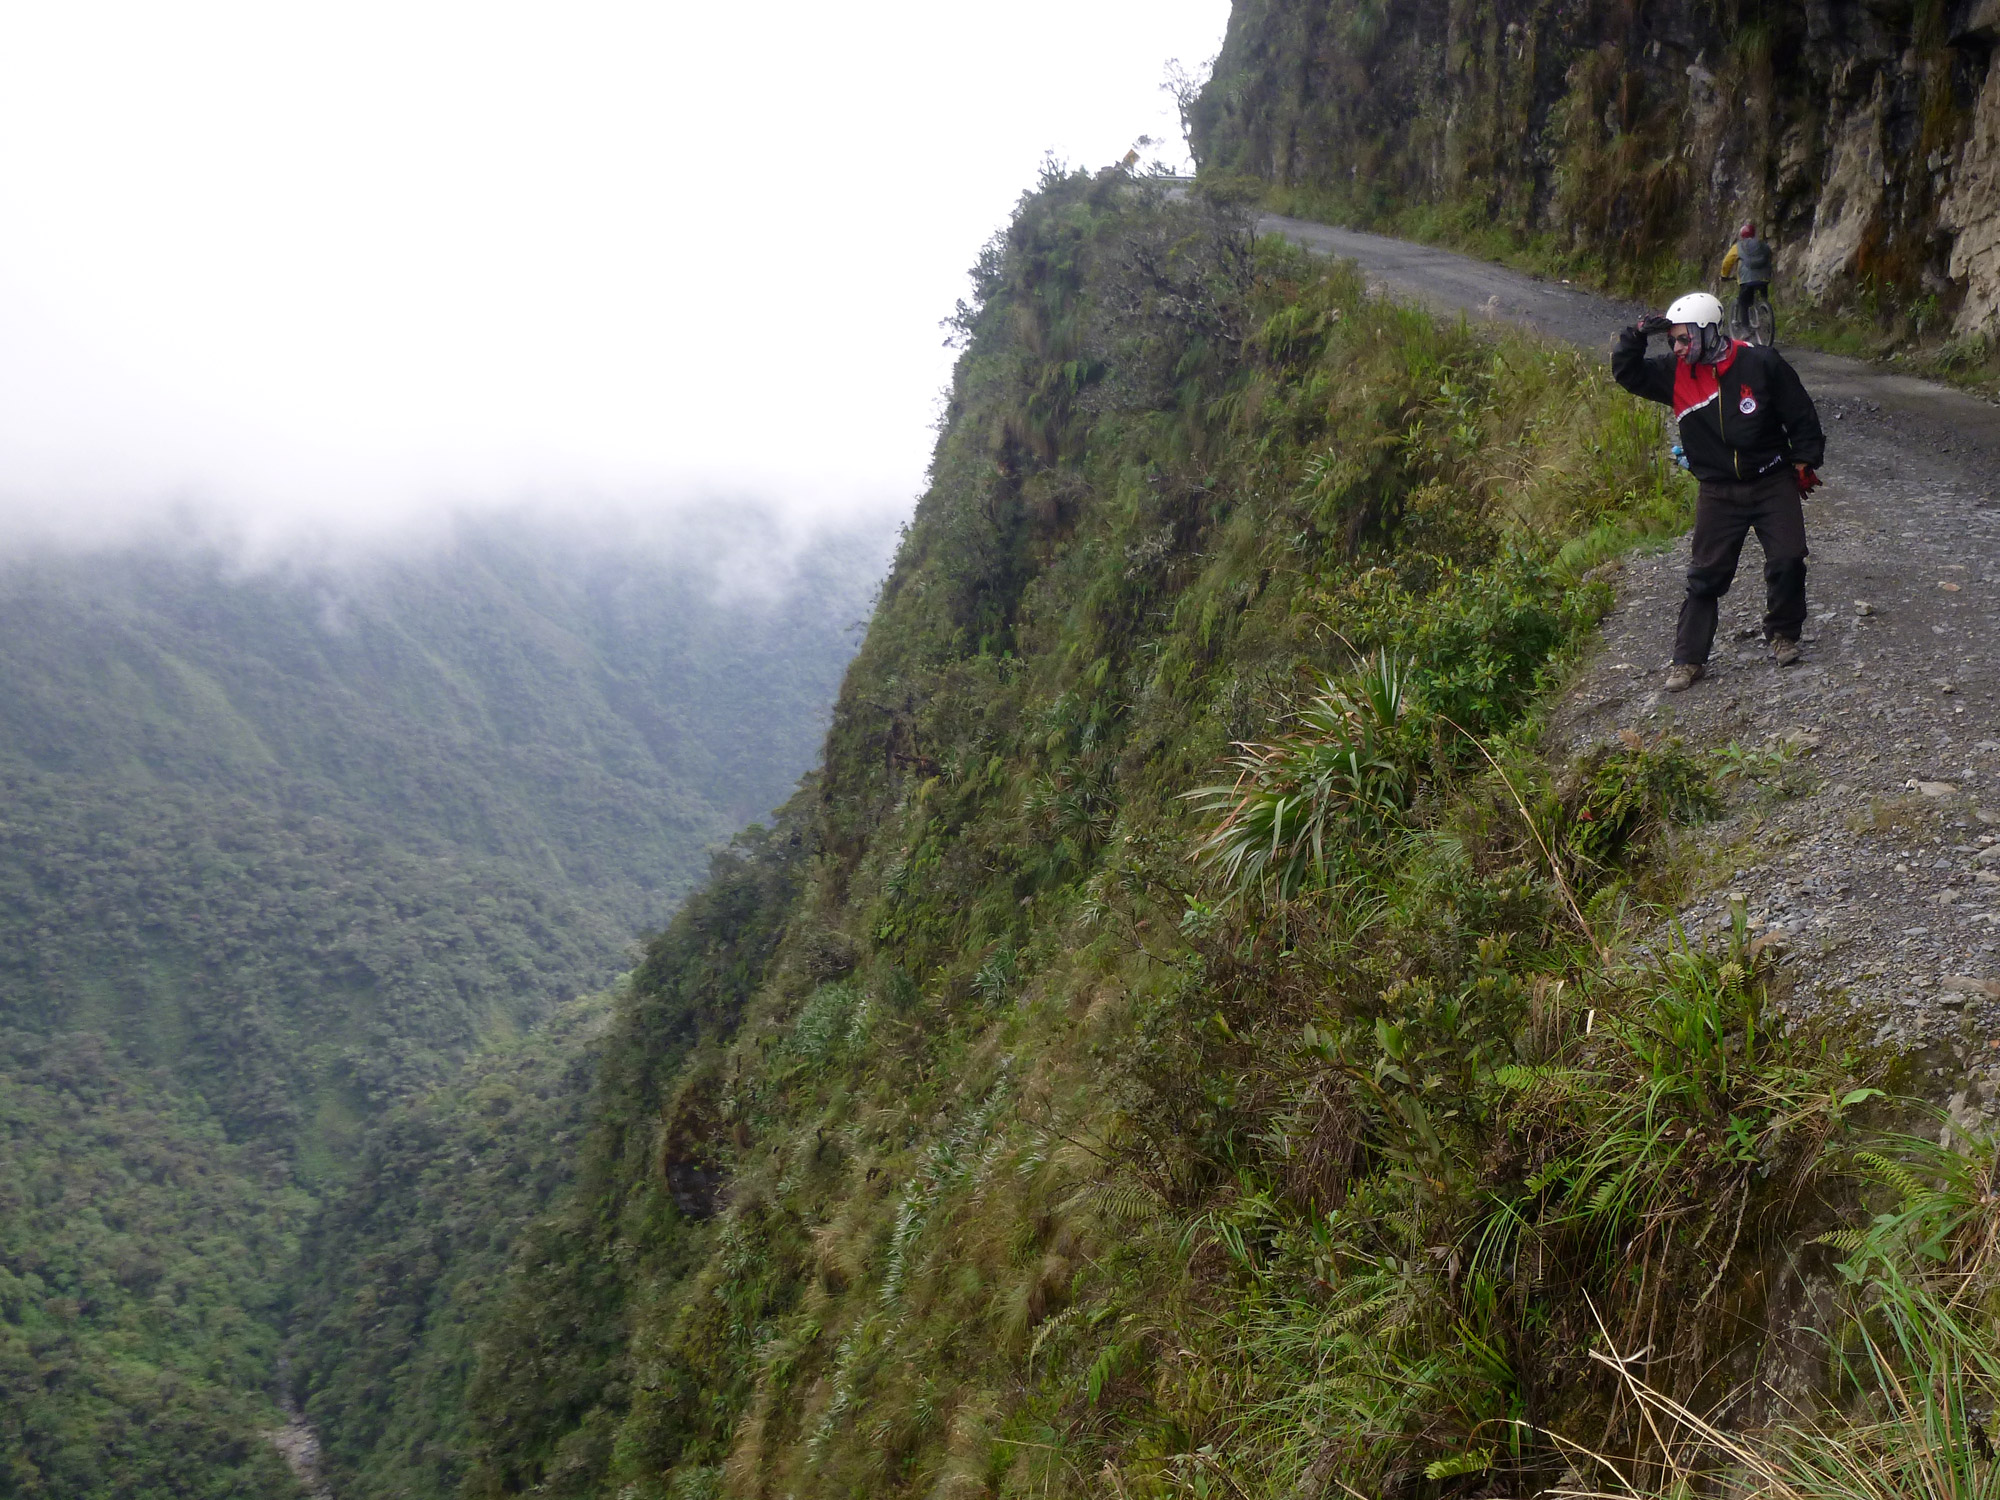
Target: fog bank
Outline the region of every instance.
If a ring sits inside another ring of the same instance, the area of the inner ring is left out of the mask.
[[[895,1],[858,7],[392,4],[280,7],[209,0],[169,8],[82,0],[0,14],[0,528],[74,542],[197,513],[274,547],[276,534],[387,534],[420,515],[576,495],[675,509],[751,496],[787,512],[864,513],[909,505],[921,482],[937,393],[950,374],[937,323],[966,290],[964,271],[1049,151],[1085,166],[1114,161],[1141,136],[1178,137],[1173,102],[1160,86],[1168,57],[1199,63],[1219,44],[1227,0],[1027,0],[1006,10]]]

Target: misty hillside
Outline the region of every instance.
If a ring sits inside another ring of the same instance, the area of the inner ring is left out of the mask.
[[[0,563],[0,959],[0,1306],[0,1491],[88,1496],[152,1494],[194,1452],[211,1488],[157,1493],[281,1493],[289,1482],[246,1425],[271,1377],[277,1301],[314,1190],[351,1176],[366,1129],[400,1098],[445,1080],[476,1045],[501,1047],[569,999],[604,987],[629,964],[633,940],[664,922],[721,841],[786,798],[811,762],[888,540],[861,528],[792,540],[773,519],[748,511],[724,521],[649,532],[489,517],[402,552],[247,566],[218,551],[179,546],[17,556]]]
[[[205,552],[45,555],[0,566],[0,770],[9,803],[0,845],[6,1019],[37,1030],[98,1029],[148,1057],[201,1070],[205,1098],[246,1129],[300,1104],[313,1048],[359,1047],[347,1088],[394,1088],[484,1032],[523,1025],[553,1001],[602,984],[622,967],[624,942],[665,918],[716,842],[782,800],[810,760],[875,567],[875,537],[832,536],[768,580],[721,575],[723,537],[689,533],[652,548],[566,538],[547,525],[487,520],[411,554],[316,568],[295,563],[248,571]],[[260,1051],[285,1082],[242,1076]]]

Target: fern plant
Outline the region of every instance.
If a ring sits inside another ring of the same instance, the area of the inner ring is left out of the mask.
[[[1947,1124],[1942,1143],[1906,1135],[1887,1150],[1862,1150],[1853,1158],[1859,1174],[1882,1191],[1889,1202],[1867,1225],[1823,1236],[1821,1242],[1848,1253],[1837,1269],[1848,1286],[1862,1359],[1848,1355],[1849,1372],[1859,1385],[1887,1383],[1890,1364],[1917,1371],[1936,1364],[1975,1370],[1985,1382],[2000,1384],[2000,1144]]]

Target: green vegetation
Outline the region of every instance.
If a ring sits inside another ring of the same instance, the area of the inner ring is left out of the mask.
[[[1883,1134],[1874,1065],[1782,1017],[1785,967],[1743,930],[1708,948],[1659,927],[1682,826],[1765,778],[1632,733],[1573,762],[1543,752],[1540,716],[1608,597],[1597,563],[1682,521],[1686,497],[1652,415],[1577,355],[1368,300],[1357,276],[1265,242],[1213,201],[1165,202],[1119,176],[1049,175],[984,259],[933,476],[838,706],[821,780],[658,941],[613,1020],[575,1188],[521,1242],[473,1384],[471,1496],[1475,1494],[1573,1487],[1660,1494],[1727,1457],[1686,1424],[1661,1438],[1661,1409],[1709,1413],[1754,1370],[1803,1402],[1757,1450],[1806,1465],[1857,1410],[1872,1453],[1912,1436],[1903,1407],[1816,1405],[1856,1390],[1931,1401],[1965,1454],[1980,1367],[1932,1381],[1882,1300],[1886,1266],[1941,1289],[1992,1241],[1989,1165]],[[1891,1188],[1926,1225],[1831,1241]],[[1972,1344],[1993,1334],[1990,1290],[1954,1308]]]
[[[606,1416],[636,1398],[657,1416],[651,1443],[672,1453],[687,1433],[725,1423],[742,1400],[745,1373],[728,1362],[636,1370],[624,1295],[649,1279],[678,1280],[698,1263],[686,1229],[713,1219],[716,1187],[734,1142],[717,1138],[736,1081],[721,1071],[718,1053],[769,970],[784,921],[795,909],[807,849],[796,825],[801,794],[770,832],[755,827],[716,858],[709,882],[689,899],[639,967],[605,1048],[586,1140],[565,1210],[529,1227],[516,1254],[511,1282],[486,1311],[480,1361],[468,1404],[477,1466],[463,1492],[503,1492],[529,1467],[566,1492],[589,1493],[609,1466],[616,1434]],[[734,1344],[750,1336],[767,1298],[784,1290],[752,1257],[712,1271],[690,1318],[734,1329]],[[855,1021],[824,1002],[802,1020],[783,1058],[809,1068],[855,1032]],[[837,941],[805,941],[797,960],[807,973],[833,978],[851,959]]]
[[[815,719],[844,662],[833,625],[868,587],[865,549],[838,538],[801,581],[769,602],[718,599],[697,538],[687,559],[606,538],[596,550],[495,520],[437,552],[316,571],[241,572],[206,554],[43,556],[15,563],[0,582],[0,756],[8,807],[0,831],[0,951],[7,981],[0,1014],[38,1031],[97,1029],[194,1085],[239,1133],[339,1150],[358,1120],[414,1085],[435,1081],[481,1037],[510,1035],[556,1002],[610,983],[632,934],[661,921],[703,867],[707,849],[784,798],[812,753]]]
[[[300,1257],[291,1336],[293,1379],[309,1393],[304,1414],[321,1431],[321,1470],[342,1497],[454,1493],[465,1461],[465,1392],[475,1361],[476,1316],[489,1308],[521,1228],[544,1210],[570,1178],[609,999],[604,997],[572,1004],[522,1042],[480,1054],[450,1084],[394,1108],[369,1134],[358,1172],[315,1218]]]
[[[1376,835],[1405,808],[1411,778],[1404,758],[1387,743],[1404,722],[1404,673],[1395,658],[1379,654],[1363,675],[1361,691],[1353,694],[1329,681],[1299,716],[1300,728],[1276,745],[1246,745],[1228,763],[1238,772],[1236,780],[1187,794],[1200,810],[1216,815],[1215,827],[1199,849],[1236,896],[1267,890],[1282,901],[1327,885],[1338,869],[1374,844]]]
[[[98,1036],[43,1037],[0,1029],[0,1495],[152,1500],[168,1497],[281,1497],[295,1493],[286,1465],[260,1430],[276,1424],[265,1391],[274,1380],[283,1281],[311,1200],[293,1186],[282,1155],[260,1146],[230,1144],[214,1115],[123,1060]]]
[[[307,1146],[303,1165],[314,1177],[338,1171],[336,1155],[354,1145],[361,1122],[407,1090],[435,1081],[484,1034],[530,1024],[555,998],[610,981],[631,930],[510,860],[477,854],[411,851],[348,823],[238,799],[226,803],[182,785],[131,786],[70,776],[0,771],[7,807],[0,839],[0,967],[14,1019],[47,1031],[86,1029],[121,1042],[136,1060],[172,1071],[213,1106],[236,1138]]]
[[[292,1482],[267,1433],[278,1425],[281,1331],[295,1295],[318,1336],[296,1347],[291,1376],[349,1391],[382,1382],[394,1419],[357,1432],[444,1472],[472,1352],[462,1325],[513,1240],[569,1170],[562,1129],[587,1098],[588,1060],[574,1022],[517,1046],[553,1008],[615,980],[638,933],[662,921],[727,832],[786,797],[806,763],[846,654],[841,634],[871,584],[874,538],[823,536],[791,576],[739,577],[742,548],[781,554],[772,524],[746,511],[737,536],[555,537],[524,521],[488,520],[411,551],[331,565],[251,568],[187,547],[14,557],[0,571],[0,1115],[7,1127],[0,1205],[1,1495],[284,1495]],[[358,1437],[334,1423],[327,1438],[336,1471]],[[474,1073],[429,1096],[485,1047]]]
[[[1772,1500],[1882,1500],[1892,1496],[1984,1497],[2000,1482],[1988,1427],[2000,1385],[1994,1326],[2000,1314],[2000,1284],[1994,1263],[1996,1162],[1994,1142],[1959,1136],[1947,1122],[1938,1141],[1901,1136],[1895,1157],[1862,1150],[1852,1161],[1877,1210],[1867,1227],[1829,1233],[1821,1242],[1850,1255],[1836,1266],[1841,1285],[1836,1331],[1840,1380],[1826,1397],[1801,1400],[1764,1427],[1732,1432],[1618,1368],[1621,1391],[1665,1435],[1653,1485],[1634,1487],[1631,1465],[1580,1448],[1576,1456],[1617,1494],[1675,1493],[1722,1485]]]

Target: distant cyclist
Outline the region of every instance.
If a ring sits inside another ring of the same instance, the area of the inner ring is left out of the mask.
[[[1768,309],[1770,305],[1769,289],[1774,269],[1774,260],[1770,245],[1757,235],[1754,223],[1745,222],[1739,231],[1738,238],[1726,252],[1720,267],[1720,276],[1725,279],[1736,275],[1739,288],[1736,301],[1736,324],[1747,331],[1754,328],[1752,307],[1761,298]]]

